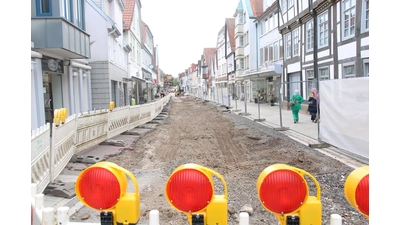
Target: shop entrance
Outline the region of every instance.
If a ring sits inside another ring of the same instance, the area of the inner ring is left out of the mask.
[[[43,74],[43,93],[44,97],[45,117],[45,122],[48,123],[52,123],[53,121],[53,116],[54,108],[53,104],[52,87],[52,82],[51,75],[49,74]]]

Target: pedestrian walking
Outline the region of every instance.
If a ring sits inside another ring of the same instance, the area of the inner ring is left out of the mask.
[[[317,96],[316,90],[317,89],[313,88],[309,96],[308,101],[308,112],[310,113],[311,117],[311,121],[316,123],[318,119],[317,118],[317,105],[318,105],[316,96]]]
[[[319,94],[317,90],[317,88],[313,87],[315,88],[311,88],[313,89],[311,90],[313,94],[315,99],[316,99],[317,103],[317,110],[315,122],[317,122],[319,120],[320,116],[320,98]]]
[[[294,118],[294,123],[298,123],[299,119],[299,112],[301,109],[301,104],[304,100],[302,96],[300,95],[298,90],[295,90],[294,94],[291,96],[290,101],[294,101],[292,102],[294,103],[291,108],[292,112],[293,120]]]

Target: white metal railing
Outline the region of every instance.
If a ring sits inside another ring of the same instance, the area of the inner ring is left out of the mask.
[[[146,123],[155,118],[169,101],[172,95],[168,95],[158,100],[148,104],[132,106],[127,106],[116,108],[112,110],[96,110],[69,116],[64,123],[57,126],[49,123],[31,132],[31,183],[36,184],[37,193],[42,193],[48,184],[54,181],[56,177],[60,174],[73,155],[133,128]]]

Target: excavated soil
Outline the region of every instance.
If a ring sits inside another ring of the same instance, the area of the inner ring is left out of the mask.
[[[266,168],[274,164],[286,164],[306,171],[318,181],[320,188],[322,207],[322,225],[330,225],[330,214],[338,214],[342,216],[342,224],[362,225],[369,224],[368,220],[348,203],[343,193],[344,184],[347,177],[353,169],[346,165],[294,140],[279,132],[231,112],[222,107],[187,96],[173,97],[167,106],[168,110],[167,116],[162,123],[138,140],[133,147],[134,150],[124,150],[121,154],[108,158],[107,161],[112,162],[132,172],[139,184],[141,218],[138,224],[148,224],[150,210],[159,210],[160,224],[189,225],[188,219],[185,214],[172,207],[167,201],[165,192],[166,182],[175,169],[183,164],[192,163],[206,167],[222,176],[227,185],[228,197],[228,224],[239,224],[239,212],[244,211],[250,212],[249,221],[250,225],[272,224],[279,224],[275,215],[264,208],[259,199],[256,184],[259,175]],[[220,195],[225,193],[223,183],[218,176],[213,176],[215,193]],[[83,220],[82,215],[91,210],[84,207],[72,216],[74,222]],[[311,196],[317,196],[316,183],[307,176]],[[91,217],[89,221],[100,221],[99,215]]]

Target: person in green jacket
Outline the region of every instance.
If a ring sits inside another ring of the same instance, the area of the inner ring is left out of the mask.
[[[293,101],[296,103],[291,107],[292,112],[293,120],[294,118],[294,123],[298,123],[299,119],[299,112],[301,109],[301,104],[304,100],[302,96],[300,95],[298,90],[295,90],[294,94],[291,96],[290,101],[294,100]]]

